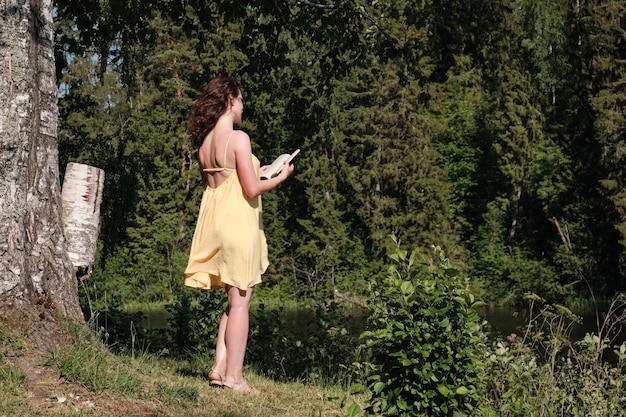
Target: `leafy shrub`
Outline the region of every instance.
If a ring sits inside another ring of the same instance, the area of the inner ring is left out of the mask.
[[[248,346],[247,360],[254,364],[258,372],[283,381],[305,380],[310,383],[319,382],[346,382],[350,377],[350,363],[358,353],[359,343],[351,313],[336,303],[325,304],[320,302],[310,316],[298,316],[295,320],[302,320],[292,325],[286,321],[288,316],[282,309],[266,309],[262,303],[253,314],[254,324]]]
[[[526,298],[530,303],[530,316],[520,335],[512,334],[504,341],[495,341],[485,355],[485,364],[481,378],[484,383],[485,394],[479,415],[505,417],[562,416],[625,416],[626,396],[623,389],[626,384],[626,344],[611,347],[609,338],[587,334],[583,340],[571,342],[571,326],[581,320],[568,309],[559,305],[546,304],[543,299],[533,294],[527,294]],[[613,348],[614,362],[603,361],[602,353]],[[612,319],[610,314],[605,317],[605,326]],[[623,302],[618,311],[623,311]],[[610,313],[616,313],[611,308]]]
[[[297,323],[288,323],[289,317],[282,309],[268,309],[262,304],[255,310],[251,312],[251,325],[246,356],[246,362],[254,366],[257,372],[282,381],[305,380],[310,381],[337,382],[346,380],[350,371],[349,364],[359,345],[358,334],[345,310],[334,303],[327,305],[320,302],[311,315],[302,320],[302,316],[296,317]],[[215,345],[220,318],[224,310],[225,298],[221,292],[211,291],[194,300],[184,296],[166,307],[169,314],[170,333],[169,337],[171,341],[168,350],[185,353],[208,354],[212,356]]]
[[[225,300],[223,293],[216,291],[204,291],[198,301],[193,301],[188,297],[182,296],[174,303],[166,306],[169,316],[169,323],[172,330],[172,347],[174,351],[183,352],[209,352],[215,348],[219,323],[225,308],[224,304]]]
[[[450,263],[439,248],[434,248],[435,260],[426,268],[418,271],[414,266],[414,254],[407,258],[407,251],[397,250],[393,258],[403,267],[390,266],[388,278],[381,285],[374,289],[371,303],[372,313],[369,320],[370,328],[361,335],[371,350],[370,374],[367,381],[371,397],[364,415],[406,416],[464,416],[470,414],[478,402],[477,380],[479,353],[477,346],[481,340],[478,330],[479,317],[473,309],[474,300],[468,289],[468,283]]]
[[[254,321],[248,342],[246,360],[253,363],[259,372],[274,378],[280,378],[280,374],[284,374],[288,373],[284,369],[285,363],[289,366],[292,374],[294,373],[293,368],[298,369],[295,373],[301,372],[301,367],[287,356],[286,352],[289,352],[287,339],[284,333],[285,324],[281,314],[282,309],[277,310],[273,309],[266,309],[264,304],[260,304],[257,310],[251,314],[253,314],[252,320]]]

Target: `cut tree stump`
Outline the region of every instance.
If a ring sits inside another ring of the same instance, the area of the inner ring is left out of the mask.
[[[63,224],[69,258],[73,265],[77,278],[84,280],[88,278],[93,269],[99,229],[100,207],[102,200],[105,173],[102,169],[87,165],[76,163],[68,163],[65,174],[61,195]]]

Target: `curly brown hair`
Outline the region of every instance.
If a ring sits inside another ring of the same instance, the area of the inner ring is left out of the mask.
[[[232,77],[218,77],[209,82],[202,93],[192,106],[189,127],[190,136],[195,146],[199,148],[208,134],[215,126],[219,118],[227,111],[229,100],[233,97],[237,97],[241,90],[241,85],[240,81]]]

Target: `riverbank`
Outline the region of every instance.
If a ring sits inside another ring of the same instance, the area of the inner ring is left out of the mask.
[[[367,403],[366,394],[348,395],[349,387],[308,378],[305,382],[276,382],[247,367],[245,374],[251,384],[261,391],[260,396],[251,396],[209,387],[206,377],[212,358],[198,356],[182,357],[169,354],[166,350],[156,353],[135,350],[114,354],[87,331],[75,331],[70,345],[38,350],[0,324],[0,417],[214,417],[291,417],[360,416]],[[524,344],[521,337],[490,341],[481,346],[482,358],[476,377],[476,386],[482,394],[474,417],[532,417],[538,415],[622,415],[626,407],[625,385],[626,345],[617,347],[616,362],[611,364],[602,361],[599,349],[602,345],[599,339],[586,337],[582,345],[570,345],[556,333],[533,332]]]
[[[32,349],[8,352],[2,357],[0,368],[0,416],[23,417],[40,416],[125,417],[218,417],[264,417],[270,416],[295,417],[328,416],[339,414],[340,400],[344,396],[344,390],[338,387],[326,387],[297,383],[278,383],[257,375],[250,368],[245,371],[250,383],[261,391],[261,395],[253,396],[210,387],[206,378],[207,363],[177,360],[153,355],[125,356],[115,356],[104,351],[102,347],[87,352],[81,347],[80,351],[67,351],[63,354],[70,356],[58,363],[59,352],[43,352]],[[96,389],[93,378],[99,378],[99,385]]]

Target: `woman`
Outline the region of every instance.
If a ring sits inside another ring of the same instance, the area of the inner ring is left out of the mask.
[[[221,386],[237,391],[259,393],[243,378],[243,366],[249,328],[249,308],[254,286],[261,282],[261,276],[268,266],[267,247],[261,219],[261,195],[284,181],[294,170],[293,165],[287,164],[279,175],[267,180],[260,180],[259,175],[265,169],[251,152],[250,138],[246,133],[233,127],[242,120],[243,104],[240,81],[229,77],[219,77],[210,82],[192,108],[190,127],[191,136],[198,149],[198,158],[202,172],[204,191],[185,275],[185,285],[201,289],[225,288],[228,298],[228,307],[220,320],[214,365],[209,375],[210,385]]]

